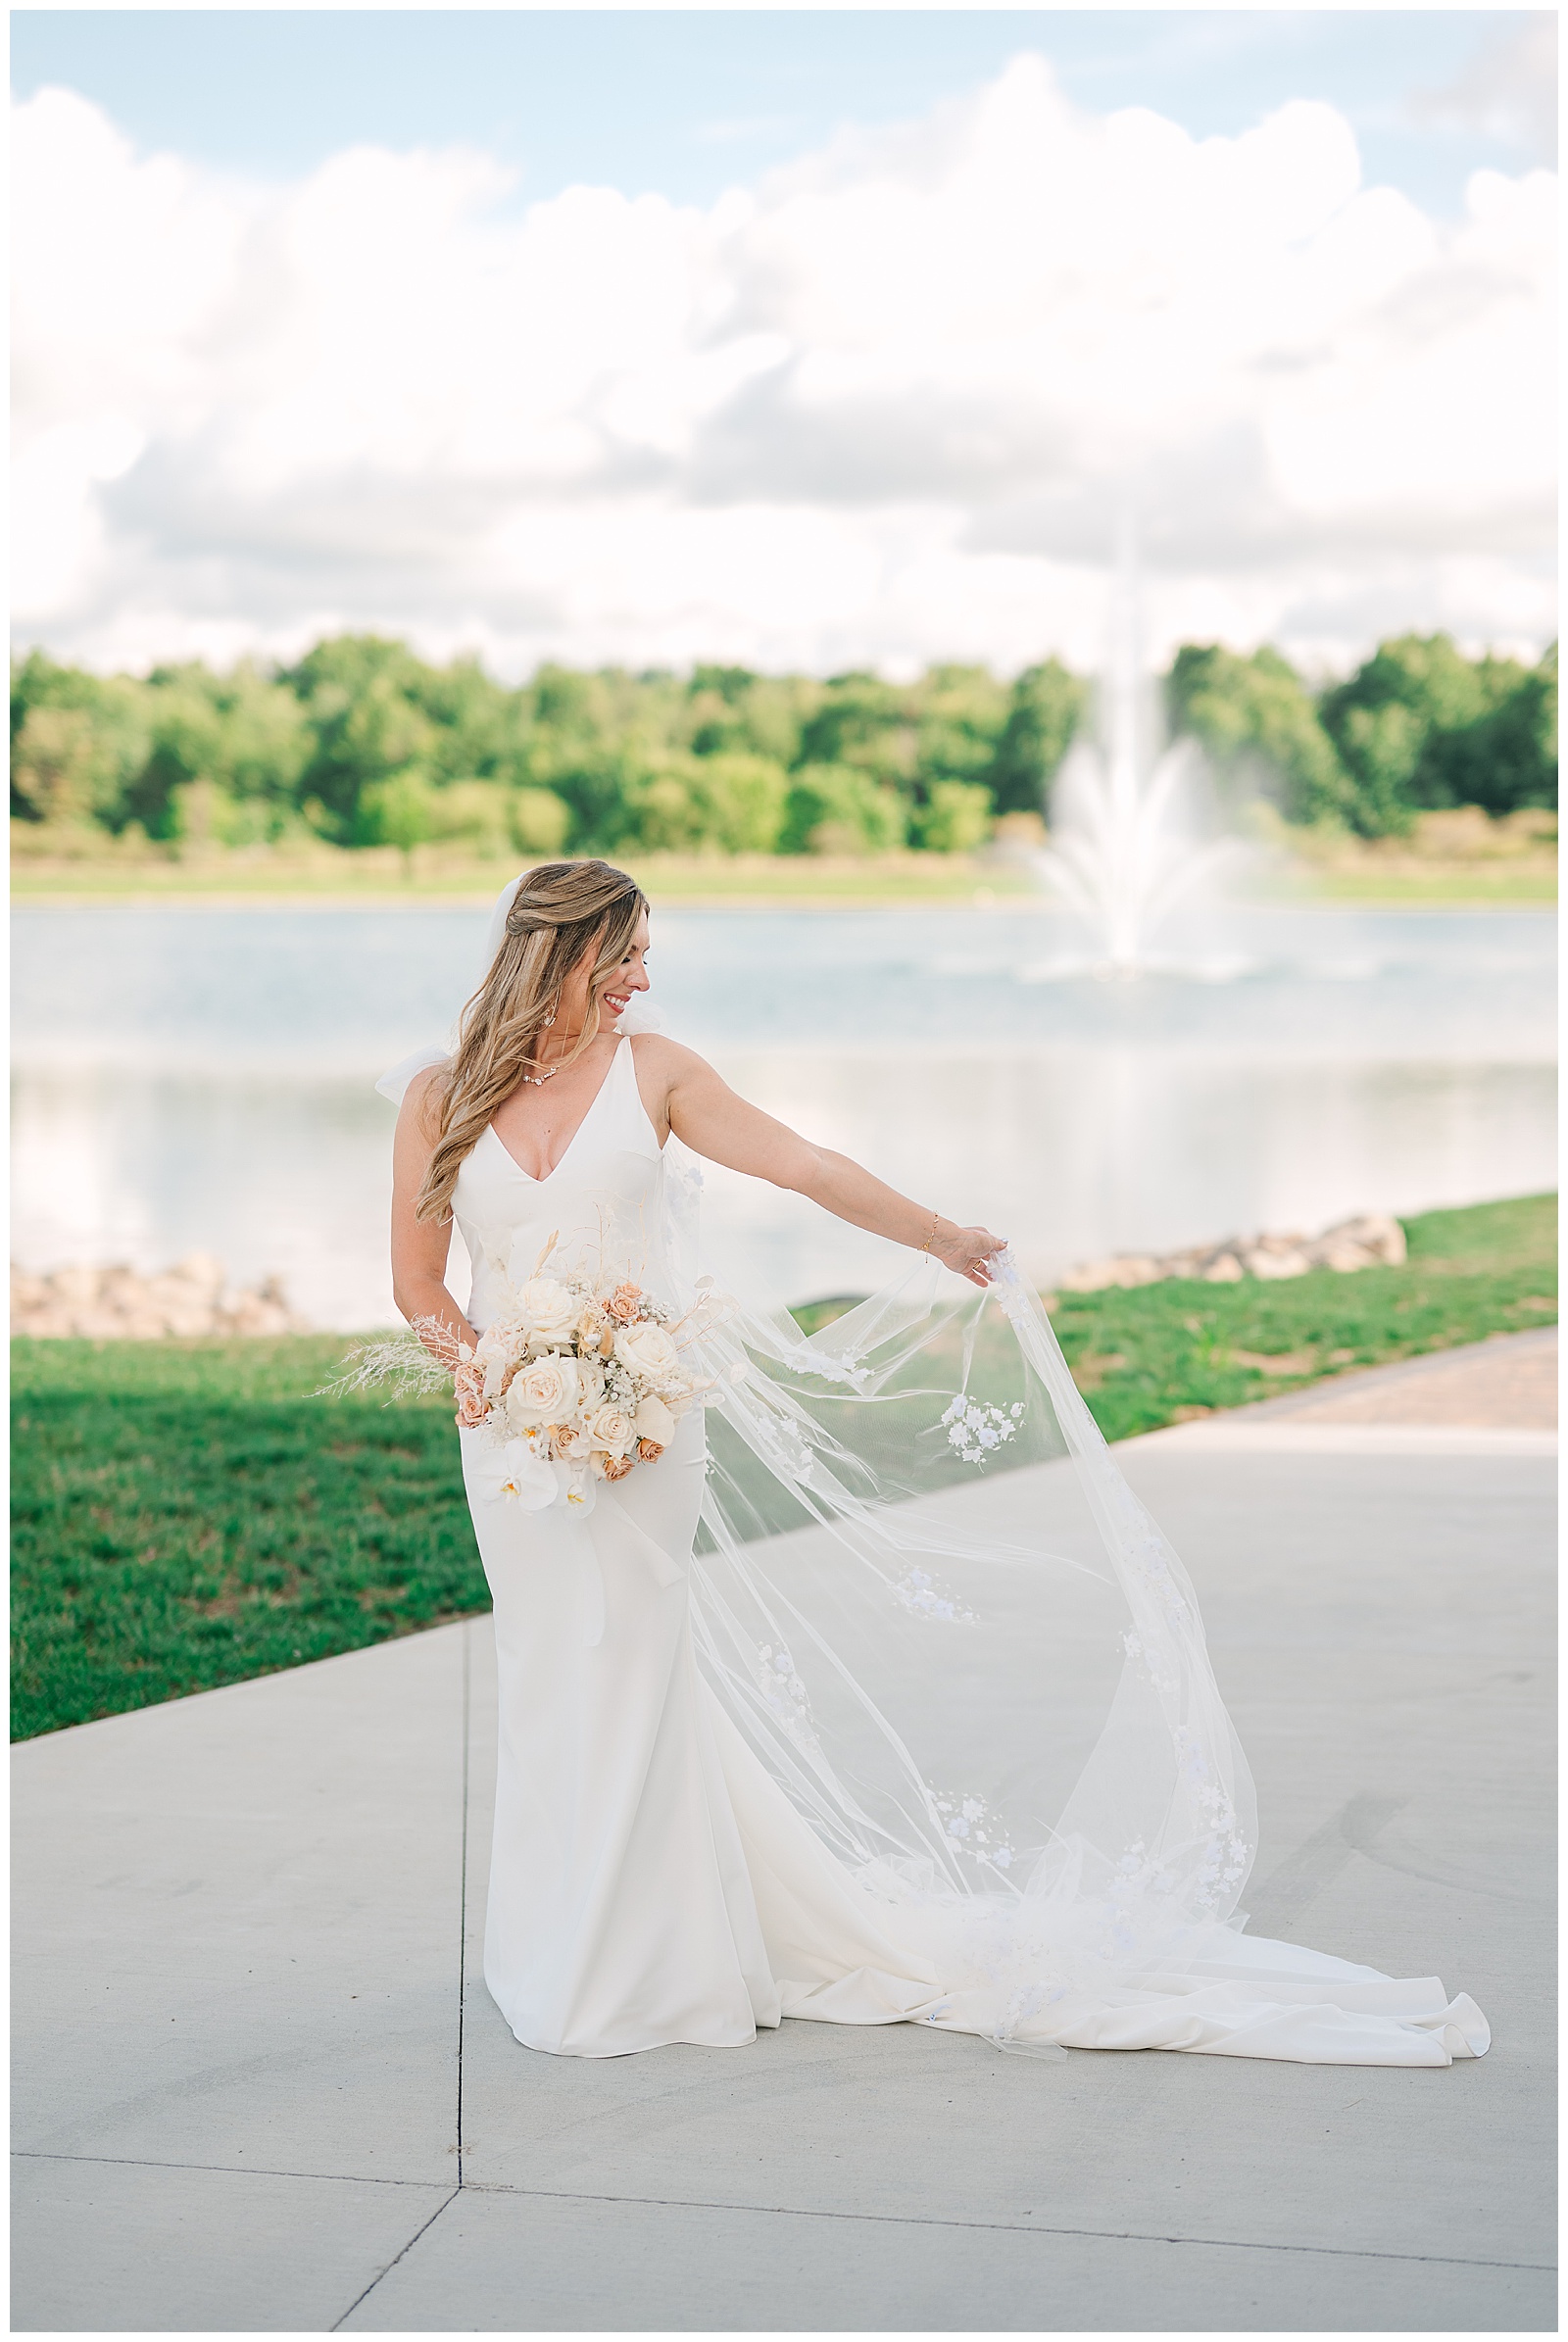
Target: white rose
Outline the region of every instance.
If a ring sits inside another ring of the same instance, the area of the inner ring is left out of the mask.
[[[508,1391],[506,1406],[511,1421],[518,1431],[568,1423],[580,1405],[580,1381],[575,1357],[552,1355],[534,1361],[516,1374]]]
[[[635,1430],[638,1438],[652,1441],[662,1446],[667,1446],[675,1432],[675,1419],[662,1399],[651,1394],[642,1400],[636,1411]]]
[[[656,1323],[645,1321],[628,1326],[615,1337],[615,1354],[639,1380],[658,1386],[674,1379],[678,1371],[678,1352],[668,1334]]]
[[[560,1342],[571,1332],[581,1311],[580,1297],[555,1279],[535,1278],[524,1285],[519,1295],[520,1311],[534,1343],[542,1342],[549,1345]]]
[[[634,1424],[626,1412],[612,1402],[599,1407],[585,1419],[585,1430],[594,1444],[618,1457],[624,1455],[634,1443],[640,1429],[640,1410],[638,1425]]]

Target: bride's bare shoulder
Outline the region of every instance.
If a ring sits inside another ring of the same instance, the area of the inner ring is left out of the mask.
[[[698,1070],[709,1071],[708,1062],[695,1050],[663,1034],[645,1033],[631,1036],[635,1062],[641,1075],[672,1083]]]
[[[433,1143],[438,1134],[441,1099],[449,1068],[445,1060],[420,1068],[409,1081],[400,1105],[399,1128],[414,1128]]]

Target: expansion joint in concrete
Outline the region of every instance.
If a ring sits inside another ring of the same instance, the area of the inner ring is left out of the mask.
[[[347,2307],[327,2330],[338,2331],[345,2322],[368,2298],[385,2278],[407,2256],[463,2192],[460,2183],[408,2239],[400,2250]]]
[[[1292,2253],[1349,2260],[1371,2260],[1427,2265],[1518,2269],[1555,2274],[1555,2263],[1505,2261],[1486,2257],[1386,2252],[1370,2248],[1323,2246],[1280,2241],[1178,2234],[1164,2231],[1126,2231],[1034,2221],[966,2220],[921,2215],[902,2215],[763,2203],[543,2189],[469,2179],[461,2191],[475,2195],[507,2195],[531,2200],[639,2206],[676,2211],[704,2211],[839,2222],[1034,2235],[1073,2236],[1098,2241],[1161,2243],[1204,2249]]]
[[[462,1663],[462,1714],[460,1896],[457,1997],[457,2042],[456,2131],[458,2187],[464,2185],[464,2079],[467,1918],[467,1864],[470,1778],[471,1626],[466,1625],[461,1639]]]
[[[441,2181],[351,2172],[309,2171],[232,2163],[212,2163],[154,2158],[74,2154],[58,2151],[17,2149],[11,2150],[13,2161],[46,2161],[73,2165],[212,2172],[233,2175],[294,2179],[359,2186],[431,2188]]]

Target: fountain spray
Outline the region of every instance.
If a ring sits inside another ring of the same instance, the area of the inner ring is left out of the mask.
[[[1161,920],[1195,887],[1236,856],[1235,841],[1205,840],[1199,834],[1197,810],[1206,792],[1206,768],[1197,743],[1184,740],[1158,754],[1159,723],[1155,686],[1145,667],[1136,529],[1130,505],[1124,505],[1119,518],[1116,561],[1111,583],[1106,669],[1098,696],[1100,741],[1080,743],[1068,753],[1052,791],[1050,844],[1038,858],[1041,874],[1062,901],[1093,923],[1102,951],[1095,972],[1105,977],[1132,977],[1150,968],[1149,946]]]

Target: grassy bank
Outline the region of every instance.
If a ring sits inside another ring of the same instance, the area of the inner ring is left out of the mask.
[[[448,1402],[312,1397],[343,1357],[344,1338],[329,1336],[217,1343],[14,1342],[13,1734],[21,1738],[326,1656],[481,1609],[487,1597],[465,1505]],[[1411,1257],[1407,1267],[1225,1287],[1184,1283],[1060,1298],[1053,1313],[1065,1351],[1102,1428],[1112,1439],[1301,1385],[1350,1365],[1375,1364],[1555,1318],[1554,1197],[1539,1197],[1425,1216],[1407,1223]]]
[[[1296,1390],[1330,1376],[1556,1321],[1556,1197],[1545,1195],[1418,1216],[1404,1223],[1410,1258],[1403,1267],[1370,1269],[1347,1276],[1324,1270],[1284,1282],[1217,1285],[1176,1280],[1145,1288],[1057,1296],[1050,1309],[1065,1356],[1107,1439],[1118,1440],[1177,1421]]]
[[[1517,860],[1445,864],[1374,860],[1369,856],[1365,862],[1318,868],[1295,877],[1291,887],[1281,890],[1290,900],[1383,907],[1544,907],[1555,904],[1558,889],[1556,856],[1528,856]]]
[[[192,851],[175,858],[149,849],[79,859],[13,859],[12,886],[17,901],[70,904],[115,901],[234,904],[279,903],[318,904],[487,903],[516,872],[519,859],[483,860],[451,849],[419,848],[408,862],[392,849],[342,850],[323,845],[304,848]],[[1023,904],[1042,901],[1034,872],[1016,855],[902,852],[872,856],[662,854],[622,856],[656,904],[669,906],[840,908],[908,905]],[[1256,900],[1403,905],[1541,906],[1556,900],[1557,864],[1554,851],[1444,858],[1392,852],[1363,842],[1341,840],[1331,852],[1298,852],[1274,840],[1279,859],[1256,879]]]
[[[129,901],[402,904],[425,902],[488,903],[520,867],[517,854],[493,861],[435,848],[419,848],[408,862],[391,849],[339,850],[323,846],[314,849],[193,854],[176,860],[148,853],[90,860],[13,862],[13,894],[18,900],[65,902]],[[978,890],[994,899],[1034,899],[1036,886],[1027,867],[960,854],[902,852],[872,856],[657,854],[616,856],[657,903],[826,908],[906,903],[972,903]]]

